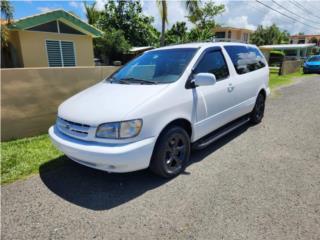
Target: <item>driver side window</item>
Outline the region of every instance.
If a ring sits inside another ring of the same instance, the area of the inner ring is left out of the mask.
[[[204,55],[198,64],[195,70],[194,69],[194,74],[203,73],[211,73],[215,75],[217,81],[223,80],[229,76],[229,71],[224,57],[221,51],[222,50],[215,50],[205,53]]]

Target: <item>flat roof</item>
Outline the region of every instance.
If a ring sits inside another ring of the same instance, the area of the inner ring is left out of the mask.
[[[320,37],[320,34],[316,34],[312,35],[313,34],[309,35],[291,35],[290,37],[294,38],[303,37]]]
[[[239,28],[227,26],[223,27],[222,25],[222,27],[218,27],[214,29],[214,32],[224,30],[241,30],[249,32],[253,32],[254,31],[249,29],[243,28]]]
[[[259,46],[260,49],[270,50],[274,49],[279,50],[283,50],[298,49],[302,49],[312,47],[316,45],[317,44],[311,43],[307,44],[285,44],[271,45],[267,45]]]

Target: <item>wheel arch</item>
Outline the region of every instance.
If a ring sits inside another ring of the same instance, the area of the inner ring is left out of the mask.
[[[191,137],[193,132],[192,125],[190,121],[184,118],[178,118],[176,119],[171,121],[164,126],[160,132],[159,136],[160,136],[162,132],[170,127],[174,126],[178,126],[183,128],[184,129],[185,129],[191,139]]]

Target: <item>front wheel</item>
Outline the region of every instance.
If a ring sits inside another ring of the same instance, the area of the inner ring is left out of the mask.
[[[150,169],[156,174],[162,177],[167,178],[171,178],[176,176],[180,174],[184,169],[190,157],[190,138],[186,131],[182,128],[178,126],[174,126],[164,130],[161,134],[156,144],[153,155],[151,160]]]
[[[255,124],[256,124],[260,123],[264,115],[265,105],[265,95],[261,93],[259,93],[258,97],[257,97],[255,105],[253,111],[251,112],[250,121]]]

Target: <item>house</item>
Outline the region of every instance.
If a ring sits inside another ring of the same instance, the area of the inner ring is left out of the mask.
[[[253,31],[248,29],[241,28],[227,27],[219,27],[214,29],[215,39],[218,41],[237,41],[247,43],[249,43],[250,39],[250,36]]]
[[[301,44],[310,43],[314,43],[318,46],[320,46],[320,34],[318,35],[293,35],[289,37],[289,40],[290,44]]]
[[[301,60],[299,59],[304,59],[309,55],[311,54],[312,50],[316,47],[314,43],[310,43],[306,44],[289,44],[269,45],[264,45],[259,47],[267,59],[269,59],[270,51],[275,50],[284,52],[286,59],[296,59]]]
[[[2,66],[7,67],[62,67],[85,66],[94,66],[94,61],[93,46],[92,42],[93,38],[100,37],[103,33],[96,28],[86,23],[77,17],[63,10],[52,11],[28,17],[15,21],[8,26],[9,37],[7,51]]]

